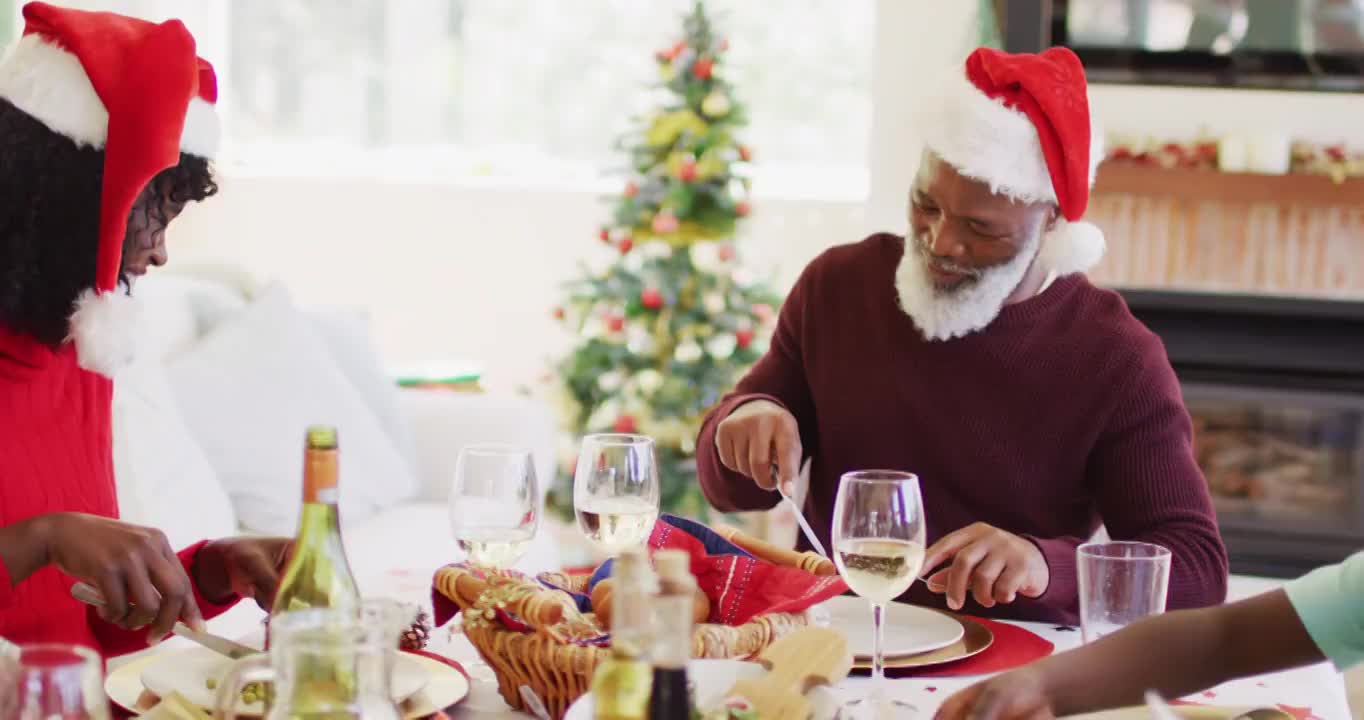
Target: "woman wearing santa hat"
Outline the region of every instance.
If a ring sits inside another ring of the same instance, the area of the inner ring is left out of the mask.
[[[175,553],[160,532],[119,522],[112,465],[111,426],[112,374],[130,359],[137,304],[130,292],[135,277],[166,261],[165,229],[188,202],[202,200],[217,192],[208,162],[217,145],[216,79],[212,66],[197,57],[193,38],[178,20],[157,24],[113,14],[69,10],[35,2],[24,7],[25,33],[0,65],[0,636],[14,642],[72,642],[97,647],[108,657],[164,638],[177,618],[195,626],[246,596],[268,606],[289,544],[285,539],[234,539],[204,542]],[[76,581],[91,583],[104,595],[104,606],[88,609],[69,594]]]

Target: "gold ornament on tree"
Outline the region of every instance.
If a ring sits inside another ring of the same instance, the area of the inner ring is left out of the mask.
[[[709,93],[703,100],[701,106],[702,112],[706,115],[712,118],[719,118],[728,114],[732,108],[731,103],[727,95],[721,90],[717,89]]]

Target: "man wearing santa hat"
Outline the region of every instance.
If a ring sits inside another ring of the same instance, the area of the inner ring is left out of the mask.
[[[1216,604],[1226,595],[1227,564],[1206,485],[1191,451],[1191,423],[1161,341],[1129,313],[1120,295],[1092,286],[1083,273],[1103,255],[1103,237],[1098,228],[1081,220],[1101,154],[1101,135],[1091,122],[1083,67],[1071,51],[1057,47],[1038,54],[1011,54],[980,48],[919,103],[919,123],[926,144],[909,197],[907,237],[883,234],[827,251],[808,266],[787,298],[769,351],[705,421],[698,442],[699,479],[708,499],[720,510],[762,509],[776,504],[775,483],[791,481],[807,458],[812,466],[804,512],[827,547],[839,477],[850,470],[884,468],[912,471],[920,477],[930,542],[923,570],[927,583],[913,586],[904,599],[985,614],[1073,623],[1077,616],[1076,548],[1103,525],[1114,539],[1153,542],[1172,551],[1168,601],[1171,608]]]
[[[178,618],[194,626],[248,595],[268,607],[290,542],[284,539],[234,539],[204,542],[175,554],[159,531],[118,522],[111,447],[111,375],[129,359],[138,306],[129,291],[133,278],[166,261],[165,229],[188,202],[202,200],[216,192],[208,161],[217,146],[216,79],[211,65],[196,57],[195,41],[178,20],[156,24],[117,15],[63,9],[36,2],[24,7],[25,33],[0,65],[0,636],[14,642],[73,642],[98,648],[107,656],[129,651],[165,636]],[[105,604],[92,610],[71,597],[76,580],[96,586]]]

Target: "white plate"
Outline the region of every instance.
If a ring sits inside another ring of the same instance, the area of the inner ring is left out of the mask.
[[[209,677],[220,682],[232,663],[228,658],[201,647],[195,647],[181,651],[166,653],[149,664],[140,676],[145,688],[159,697],[164,697],[173,692],[177,692],[199,707],[213,707],[216,691],[208,688]],[[430,679],[429,671],[414,658],[399,652],[393,670],[391,688],[393,699],[398,702],[404,701],[421,691]],[[239,709],[242,713],[259,713],[260,708],[242,703]]]
[[[886,605],[884,617],[884,652],[887,657],[911,655],[933,651],[955,643],[963,637],[964,629],[961,624],[947,615],[907,604],[893,602]],[[848,639],[849,649],[857,659],[869,659],[872,654],[873,631],[870,605],[867,600],[853,596],[837,596],[816,607],[828,614],[829,626],[843,632]]]

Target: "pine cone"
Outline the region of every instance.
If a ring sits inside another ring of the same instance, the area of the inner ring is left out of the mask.
[[[428,613],[424,610],[419,610],[416,618],[407,629],[402,632],[399,648],[404,651],[414,651],[423,650],[428,644],[432,628],[431,622]]]

